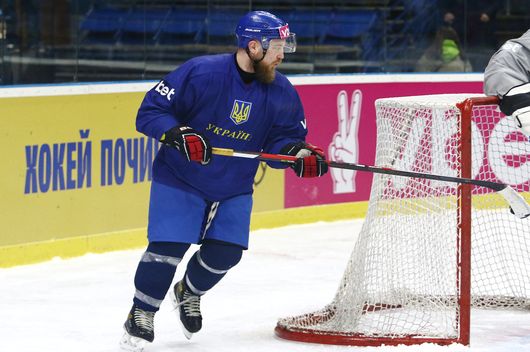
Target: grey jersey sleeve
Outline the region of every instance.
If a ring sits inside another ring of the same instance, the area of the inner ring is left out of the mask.
[[[530,29],[521,36],[521,37],[509,40],[492,56],[484,72],[484,94],[491,96],[497,96],[501,99],[511,88],[530,82]]]

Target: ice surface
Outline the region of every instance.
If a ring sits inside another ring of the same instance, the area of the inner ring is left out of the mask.
[[[277,318],[314,311],[324,306],[332,300],[363,221],[353,220],[328,223],[319,223],[256,231],[251,234],[250,249],[245,253],[241,262],[226,275],[222,282],[202,298],[203,330],[188,341],[181,332],[169,300],[165,300],[155,319],[155,341],[146,347],[145,352],[185,351],[246,352],[298,351],[309,352],[334,351],[423,351],[494,351],[530,351],[530,312],[473,311],[471,347],[434,345],[361,348],[298,343],[277,339],[273,332]],[[132,302],[134,274],[143,249],[90,255],[67,260],[56,259],[49,262],[0,270],[0,352],[54,352],[65,351],[86,352],[120,351],[118,343],[123,332],[122,326]],[[175,280],[182,276],[186,265],[180,264]],[[190,249],[184,261],[193,253]]]

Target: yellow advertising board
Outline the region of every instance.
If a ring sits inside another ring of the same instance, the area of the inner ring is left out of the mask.
[[[100,233],[113,229],[124,229],[144,226],[149,185],[150,166],[155,150],[153,142],[145,137],[139,136],[134,127],[135,111],[142,98],[141,93],[122,93],[118,94],[106,94],[67,96],[9,98],[0,100],[0,122],[4,136],[0,141],[0,153],[5,168],[0,175],[3,198],[0,209],[3,219],[3,234],[0,239],[0,246]],[[144,156],[145,162],[141,166],[140,153]]]
[[[0,156],[3,166],[0,174],[1,204],[0,267],[43,260],[55,256],[79,255],[89,251],[98,252],[141,245],[145,242],[145,234],[152,161],[158,149],[158,142],[135,131],[136,112],[145,93],[153,84],[146,83],[112,87],[112,85],[90,86],[84,85],[0,90]],[[260,168],[256,181],[255,211],[273,210],[283,208],[283,171]]]

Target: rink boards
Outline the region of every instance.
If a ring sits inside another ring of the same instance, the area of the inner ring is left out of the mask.
[[[151,166],[159,143],[136,132],[134,124],[137,109],[144,95],[156,82],[21,86],[0,89],[1,159],[4,165],[0,183],[2,198],[0,209],[2,232],[0,239],[0,267],[43,261],[57,256],[64,257],[136,247],[144,245]],[[482,75],[474,74],[436,75],[404,74],[400,75],[339,75],[295,76],[289,77],[298,91],[306,112],[309,142],[322,147],[328,156],[340,150],[350,153],[351,162],[372,164],[375,156],[375,99],[383,97],[458,92],[481,93]],[[349,172],[331,172],[321,179],[299,179],[290,173],[261,167],[256,177],[255,201],[252,229],[323,220],[332,220],[364,216],[373,175]]]

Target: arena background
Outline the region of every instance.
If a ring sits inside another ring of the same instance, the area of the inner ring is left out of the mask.
[[[194,56],[236,51],[234,29],[240,17],[250,10],[266,10],[277,14],[289,23],[291,31],[297,33],[297,51],[286,56],[279,70],[288,76],[299,92],[306,114],[310,142],[323,147],[330,159],[341,155],[351,162],[372,164],[375,156],[375,100],[384,97],[441,93],[482,93],[482,72],[490,57],[505,40],[520,36],[530,25],[526,0],[466,1],[398,0],[331,0],[327,1],[213,0],[0,0],[0,153],[2,164],[0,191],[0,268],[81,254],[144,246],[151,163],[159,145],[134,130],[134,118],[143,95],[162,77]],[[290,172],[260,168],[256,180],[252,229],[314,221],[364,217],[370,192],[372,174],[333,170],[319,180],[299,180]],[[450,31],[456,32],[457,55],[448,62],[441,56],[445,38],[439,35]]]

